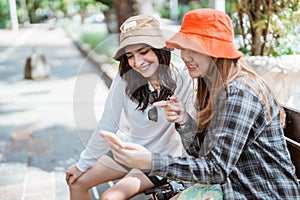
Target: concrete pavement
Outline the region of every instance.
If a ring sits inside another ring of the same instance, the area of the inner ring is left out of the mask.
[[[66,168],[77,161],[80,152],[84,147],[98,120],[101,115],[103,104],[107,94],[109,82],[106,76],[79,51],[65,31],[58,27],[53,29],[47,25],[36,25],[18,31],[0,30],[0,89],[1,93],[0,100],[0,200],[7,200],[36,200],[64,200],[69,199],[68,189],[64,179]],[[25,59],[30,55],[32,47],[39,53],[44,54],[51,69],[51,77],[41,80],[27,80],[23,79]]]

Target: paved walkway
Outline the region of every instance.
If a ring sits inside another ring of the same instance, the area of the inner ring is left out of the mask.
[[[38,25],[17,31],[0,30],[0,89],[1,93],[0,100],[0,200],[64,200],[69,199],[68,189],[64,179],[66,168],[77,161],[79,154],[83,149],[101,114],[104,101],[108,91],[109,80],[80,52],[65,32],[60,28],[51,29],[46,25]],[[26,58],[31,54],[32,47],[39,53],[44,54],[51,69],[51,77],[41,80],[24,80],[24,66]],[[103,188],[108,187],[107,183]]]
[[[67,167],[76,162],[80,153],[84,148],[101,115],[104,103],[112,77],[117,73],[108,63],[99,65],[104,58],[91,52],[83,45],[65,32],[62,28],[44,24],[21,29],[17,31],[5,30],[0,30],[0,89],[1,93],[0,100],[0,200],[65,200],[69,199],[68,189],[64,179]],[[51,76],[45,79],[37,80],[24,80],[25,61],[27,57],[31,55],[32,49],[45,56],[47,62],[51,69]],[[90,191],[92,195],[96,200],[99,194],[107,188],[110,184],[103,184]],[[165,36],[169,37],[179,27],[170,27]],[[132,200],[150,199],[143,194],[135,196]]]

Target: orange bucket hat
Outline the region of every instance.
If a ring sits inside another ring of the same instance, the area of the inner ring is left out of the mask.
[[[189,49],[194,51],[200,53],[216,58],[222,58],[233,59],[240,58],[243,54],[235,48],[233,41],[234,35],[231,19],[223,12],[214,9],[204,8],[202,9],[197,9],[187,12],[184,17],[181,27],[180,31],[177,33],[170,39],[166,42],[167,48]]]

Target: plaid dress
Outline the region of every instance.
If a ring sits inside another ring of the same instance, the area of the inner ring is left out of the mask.
[[[289,154],[281,125],[279,108],[274,101],[272,94],[266,88],[269,98],[269,102],[271,110],[271,121],[268,117],[266,108],[262,100],[253,89],[254,81],[252,81],[252,87],[246,84],[240,78],[232,81],[228,84],[228,89],[221,92],[213,110],[214,115],[210,123],[204,132],[205,136],[202,142],[199,138],[199,133],[196,133],[196,123],[190,116],[187,124],[183,128],[177,127],[186,150],[190,156],[188,157],[176,158],[166,155],[152,154],[152,169],[149,175],[153,175],[166,176],[174,179],[200,183],[203,184],[220,184],[224,194],[224,199],[273,199],[300,199],[300,187],[295,174],[295,168],[292,163]]]

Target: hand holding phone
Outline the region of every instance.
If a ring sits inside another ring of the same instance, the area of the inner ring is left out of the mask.
[[[107,131],[102,130],[98,133],[109,143],[111,143],[116,145],[120,147],[123,147],[124,146],[120,138],[114,133]]]

